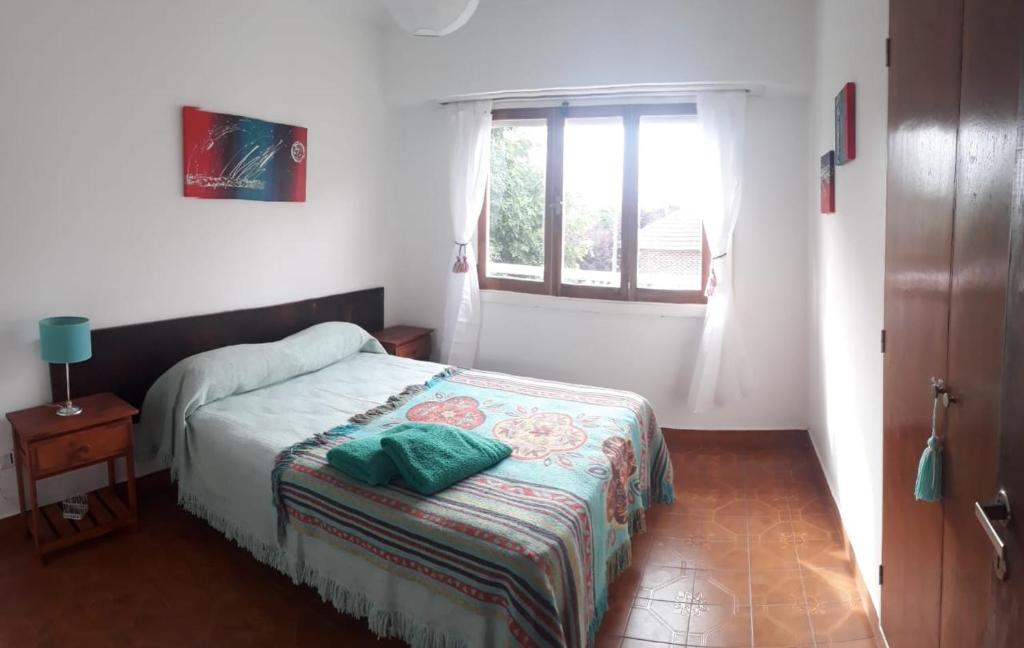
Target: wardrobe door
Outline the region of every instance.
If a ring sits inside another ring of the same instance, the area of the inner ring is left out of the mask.
[[[941,647],[982,646],[989,613],[993,547],[976,519],[974,503],[991,500],[996,493],[1004,314],[1009,258],[1009,224],[1015,156],[1020,68],[1020,0],[967,0],[964,5],[960,115],[954,224],[947,384],[957,401],[947,409],[943,485],[944,512]]]
[[[1024,105],[1018,112],[1017,151],[1014,192],[1011,206],[1010,263],[1005,319],[999,450],[999,488],[1004,491],[1011,508],[1010,519],[1004,522],[994,521],[992,530],[998,540],[1005,543],[1005,566],[1007,571],[1003,578],[991,577],[992,597],[989,631],[985,645],[989,648],[1018,648],[1024,632],[1024,528],[1021,513],[1021,503],[1024,499],[1024,374]],[[1019,40],[1024,50],[1024,18],[1019,18],[1016,24],[1021,26]],[[1024,70],[1020,77],[1022,103],[1024,101]],[[987,498],[991,503],[993,494]]]
[[[929,378],[945,376],[948,338],[949,292],[957,136],[960,93],[960,68],[963,6],[959,0],[892,0],[890,7],[890,52],[885,297],[885,340],[883,403],[883,566],[881,621],[891,648],[931,648],[939,645],[942,543],[942,505],[916,502],[913,495],[918,459],[930,433],[932,402]]]

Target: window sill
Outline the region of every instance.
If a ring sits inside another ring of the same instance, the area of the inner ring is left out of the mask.
[[[496,290],[480,290],[481,303],[492,303],[536,309],[652,317],[703,318],[706,310],[706,304],[685,304],[604,300],[542,295]]]

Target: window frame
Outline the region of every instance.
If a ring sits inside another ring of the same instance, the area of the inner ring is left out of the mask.
[[[711,260],[706,234],[702,224],[701,287],[697,290],[669,290],[638,287],[639,147],[639,125],[641,117],[652,115],[696,116],[696,105],[692,103],[668,104],[573,106],[559,106],[547,108],[497,108],[492,111],[493,122],[524,120],[545,120],[547,125],[547,158],[545,184],[544,236],[544,274],[541,282],[499,277],[487,277],[487,266],[489,259],[488,238],[489,188],[479,217],[477,247],[478,257],[477,270],[480,289],[496,290],[569,297],[625,301],[707,304],[703,288],[707,283]],[[622,246],[620,287],[588,286],[561,283],[564,165],[563,155],[565,120],[576,117],[622,117],[624,132],[624,147],[621,226]]]

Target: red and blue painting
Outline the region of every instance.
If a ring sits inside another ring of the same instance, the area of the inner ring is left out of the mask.
[[[835,99],[835,165],[843,165],[856,158],[855,110],[856,106],[856,85],[852,81],[845,84]]]
[[[820,212],[823,214],[830,214],[835,212],[835,151],[829,151],[821,157],[820,174]]]
[[[185,107],[183,111],[184,195],[188,197],[218,199],[238,199],[283,202],[305,202],[307,153],[307,128],[269,122],[252,118],[204,111],[194,107]]]

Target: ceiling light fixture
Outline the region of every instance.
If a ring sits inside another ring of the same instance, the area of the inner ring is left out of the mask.
[[[479,0],[383,0],[385,6],[402,29],[416,36],[431,37],[441,37],[452,33],[466,24],[479,6]]]

